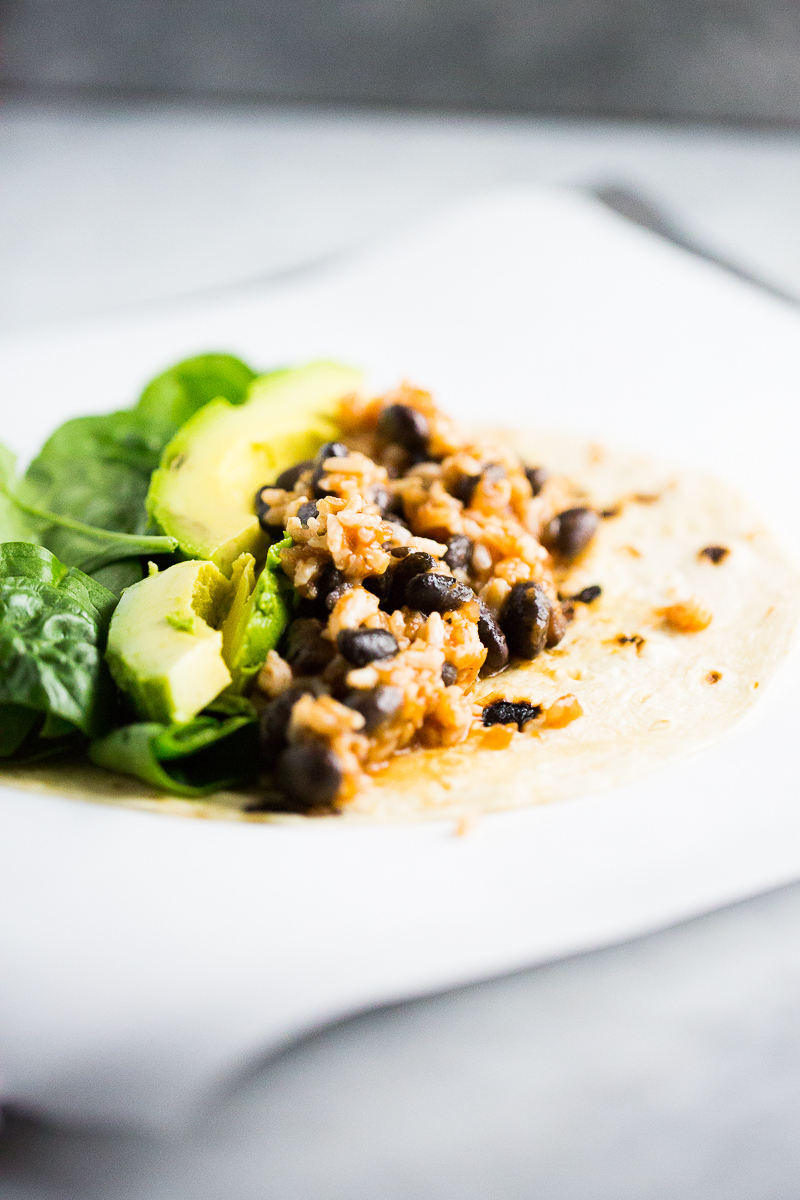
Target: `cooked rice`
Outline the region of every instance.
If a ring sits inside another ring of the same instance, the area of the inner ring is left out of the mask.
[[[320,677],[342,698],[382,687],[399,689],[398,707],[367,735],[361,713],[330,695],[303,695],[293,706],[288,741],[317,740],[334,752],[343,776],[336,803],[340,808],[360,789],[367,773],[380,767],[395,753],[414,746],[449,746],[466,739],[476,719],[471,693],[488,653],[479,635],[480,605],[476,597],[453,611],[422,613],[405,606],[385,612],[369,581],[402,561],[402,550],[431,554],[437,575],[452,576],[469,585],[496,618],[515,584],[533,580],[543,588],[553,607],[551,631],[556,641],[567,625],[557,599],[551,559],[539,539],[549,520],[576,499],[559,481],[548,481],[535,498],[523,465],[508,448],[461,438],[453,421],[436,408],[430,394],[407,384],[380,398],[347,397],[341,402],[339,424],[349,455],[325,459],[317,483],[316,512],[297,514],[313,497],[312,467],[302,472],[291,491],[267,487],[261,492],[268,525],[285,528],[293,544],[281,554],[281,565],[304,601],[315,602],[323,571],[334,568],[340,580],[321,636],[336,645],[342,630],[384,630],[397,640],[397,653],[354,667],[337,652]],[[415,463],[410,449],[381,441],[381,413],[394,404],[415,410],[427,423],[427,457]],[[264,667],[259,686],[276,695],[288,685],[278,655]],[[471,542],[470,560],[451,569],[444,560],[451,537],[464,534]],[[498,746],[506,734],[491,730],[485,736]],[[562,718],[573,719],[565,703]]]

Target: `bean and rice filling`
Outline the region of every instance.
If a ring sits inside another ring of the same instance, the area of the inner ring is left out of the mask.
[[[368,776],[395,754],[414,747],[448,747],[464,740],[483,715],[470,697],[477,679],[501,672],[511,659],[531,659],[562,640],[575,599],[561,606],[553,566],[574,561],[590,544],[599,520],[590,508],[563,508],[569,497],[541,467],[523,464],[508,448],[465,438],[425,391],[407,385],[379,398],[345,397],[339,409],[340,441],[325,444],[314,459],[296,464],[258,492],[256,503],[260,524],[274,541],[288,535],[292,544],[281,551],[281,565],[300,598],[278,651],[272,651],[258,681],[265,700],[261,718],[261,754],[279,794],[266,803],[305,811],[344,808]]]

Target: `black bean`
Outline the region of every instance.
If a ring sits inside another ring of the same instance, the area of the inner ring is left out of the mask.
[[[376,431],[380,442],[398,444],[405,449],[414,457],[425,454],[429,433],[429,423],[423,414],[408,406],[400,404],[396,404],[387,407],[381,412]]]
[[[562,512],[549,523],[543,536],[543,542],[554,555],[566,562],[572,562],[584,552],[595,535],[599,522],[598,514],[593,510],[585,507],[578,507]]]
[[[347,591],[351,589],[353,585],[345,581],[344,575],[329,561],[324,567],[315,581],[315,586],[317,590],[316,608],[312,615],[327,618],[327,614],[332,611],[339,598]]]
[[[592,603],[601,595],[602,589],[600,585],[591,585],[569,598],[570,600],[588,605]]]
[[[261,529],[269,538],[273,542],[281,540],[284,535],[284,531],[283,526],[271,524],[266,520],[266,509],[259,517],[259,524]]]
[[[284,656],[291,666],[294,676],[300,676],[319,674],[326,667],[335,654],[335,649],[331,641],[322,637],[323,621],[312,617],[295,619],[289,626],[285,635],[285,647]]]
[[[415,576],[430,570],[436,566],[436,561],[428,552],[414,551],[401,559],[391,573],[385,604],[380,605],[387,611],[392,612],[400,608],[406,603],[405,596],[406,587],[410,579]]]
[[[347,677],[352,668],[338,652],[329,665],[325,670],[321,678],[330,691],[334,698],[341,701],[348,691]]]
[[[259,737],[260,755],[266,766],[272,767],[278,755],[286,745],[285,733],[289,721],[294,700],[290,700],[288,692],[284,692],[263,709],[260,720]]]
[[[506,473],[505,467],[501,463],[491,462],[484,466],[478,475],[466,475],[461,478],[454,489],[453,494],[457,499],[461,500],[465,507],[469,507],[473,500],[475,489],[481,481],[496,482],[505,477]]]
[[[327,459],[349,457],[350,451],[344,443],[330,442],[324,444],[317,453],[314,462],[315,466],[311,479],[311,485],[314,497],[320,499],[330,494],[324,489],[320,487],[320,480],[326,474],[324,463]]]
[[[402,517],[404,512],[402,498],[401,494],[390,494],[389,498],[383,509],[383,516],[388,519],[394,521],[399,517]]]
[[[255,501],[255,507],[260,526],[265,533],[269,536],[272,541],[281,539],[283,535],[283,527],[274,525],[269,523],[266,518],[270,507],[264,500],[262,494],[266,490],[268,485],[263,486],[256,494]]]
[[[453,489],[452,495],[462,503],[466,509],[470,506],[475,490],[481,479],[480,473],[475,475],[463,475],[457,482]]]
[[[539,585],[530,580],[515,585],[507,597],[500,616],[500,625],[506,638],[509,653],[525,659],[534,659],[545,647],[550,623],[551,605],[546,595]]]
[[[383,519],[387,520],[391,525],[396,525],[410,532],[410,525],[404,518],[399,515],[390,514]]]
[[[313,460],[304,460],[286,469],[279,474],[273,486],[288,491],[293,490],[301,474],[313,466]]]
[[[415,574],[408,582],[405,589],[405,602],[411,608],[424,613],[453,611],[468,601],[475,598],[472,589],[449,576],[436,573]]]
[[[363,579],[362,586],[378,598],[380,607],[385,611],[394,611],[388,609],[389,598],[392,586],[392,572],[388,570],[380,575],[367,576]]]
[[[463,534],[456,534],[449,539],[447,546],[447,551],[444,557],[444,562],[454,571],[458,569],[465,570],[469,569],[473,547],[472,539]]]
[[[445,662],[441,669],[441,678],[446,688],[456,683],[458,673],[457,668],[451,663]]]
[[[538,467],[529,467],[525,469],[525,474],[531,486],[534,497],[538,495],[544,484],[549,479],[549,474],[544,468]]]
[[[332,561],[328,561],[320,572],[315,581],[318,596],[324,598],[329,592],[338,587],[344,582],[344,576],[342,572],[337,569]]]
[[[394,568],[394,576],[396,581],[404,585],[414,576],[430,570],[436,566],[436,560],[429,553],[421,551],[413,551],[403,557],[400,563]]]
[[[374,661],[392,657],[398,653],[399,647],[395,637],[388,631],[381,629],[344,629],[338,634],[337,643],[339,651],[348,662],[356,667],[363,667]]]
[[[352,689],[344,699],[344,704],[361,713],[365,720],[363,733],[370,734],[395,713],[402,703],[403,699],[402,689],[391,685],[383,685],[369,690]]]
[[[259,727],[259,748],[262,761],[269,768],[273,767],[278,756],[287,745],[286,732],[290,719],[293,706],[302,695],[309,694],[316,696],[324,694],[325,689],[318,679],[306,679],[293,683],[290,687],[268,703],[261,712]]]
[[[285,812],[294,811],[293,805],[274,787],[268,786],[261,792],[259,797],[245,804],[243,808],[244,813]]]
[[[534,705],[527,701],[514,701],[500,700],[483,709],[483,723],[485,727],[496,724],[516,724],[521,731],[525,723],[539,716],[542,710],[541,705]]]
[[[333,804],[342,782],[342,770],[338,759],[329,748],[320,743],[312,742],[290,746],[282,752],[277,762],[276,781],[286,796],[302,811],[314,808],[328,808]]]
[[[313,501],[307,501],[301,505],[297,511],[296,515],[302,526],[307,527],[310,519],[318,517],[318,505]]]
[[[269,485],[265,485],[258,489],[255,498],[255,509],[257,514],[260,519],[264,513],[268,510],[269,506],[263,498],[264,491],[268,490]]]
[[[480,613],[478,624],[478,632],[481,642],[487,649],[487,655],[480,672],[483,677],[495,674],[504,668],[508,662],[509,652],[506,638],[493,615],[483,601],[479,601]]]
[[[293,613],[294,619],[318,618],[324,621],[327,620],[327,614],[328,610],[324,607],[324,602],[317,598],[313,599],[305,597],[299,597],[295,602]]]
[[[389,491],[384,485],[379,483],[374,485],[370,490],[368,499],[372,503],[377,505],[381,511],[382,516],[386,512],[386,508],[391,499]]]
[[[362,583],[363,587],[378,597],[381,610],[391,612],[403,606],[406,583],[412,576],[435,566],[436,560],[430,555],[424,552],[412,552],[406,547],[399,547],[390,551],[395,561],[392,568],[380,575],[366,577]]]
[[[353,583],[344,582],[331,590],[326,596],[324,600],[325,606],[328,612],[332,612],[339,599],[354,587]]]
[[[315,456],[314,463],[318,466],[322,466],[329,458],[344,458],[350,456],[350,450],[346,445],[340,442],[329,442],[322,445]]]

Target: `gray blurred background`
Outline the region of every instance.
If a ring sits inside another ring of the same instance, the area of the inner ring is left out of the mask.
[[[795,0],[292,0],[5,0],[1,82],[13,89],[215,97],[553,113],[795,123],[800,117],[800,4]]]
[[[279,281],[388,234],[468,194],[510,184],[624,188],[655,203],[690,241],[796,298],[800,293],[800,0],[0,0],[0,343],[27,345],[35,363],[36,338],[86,320]],[[800,1188],[800,883],[629,944],[356,1018],[251,1067],[194,1128],[172,1134],[58,1129],[19,1111],[0,1114],[0,1200],[547,1200],[797,1200]]]

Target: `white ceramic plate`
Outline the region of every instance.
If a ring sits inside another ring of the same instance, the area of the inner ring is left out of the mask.
[[[485,818],[467,837],[455,837],[451,821],[376,828],[323,824],[283,827],[191,821],[0,788],[0,1067],[3,1096],[61,1118],[153,1122],[180,1118],[227,1072],[301,1031],[347,1012],[610,942],[660,926],[800,876],[800,807],[797,752],[800,674],[793,661],[743,725],[723,743],[630,785],[573,801]],[[715,471],[753,494],[774,526],[800,549],[800,475],[797,470],[800,314],[652,237],[575,194],[524,190],[484,196],[341,268],[235,297],[8,340],[0,346],[2,437],[24,457],[65,417],[128,405],[148,376],[187,353],[227,348],[262,366],[329,356],[365,365],[378,386],[411,376],[463,419],[559,427]]]

